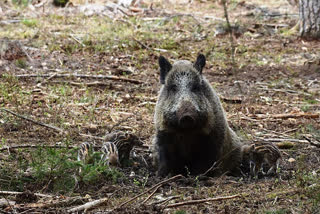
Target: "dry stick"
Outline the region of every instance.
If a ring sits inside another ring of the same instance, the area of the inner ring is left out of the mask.
[[[42,208],[42,209],[54,207],[62,207],[71,204],[75,203],[73,202],[81,201],[79,200],[83,201],[83,198],[79,196],[75,196],[77,197],[72,197],[61,200],[55,201],[52,202],[51,199],[49,203],[39,202],[41,203],[35,203],[21,204],[17,204],[16,203],[15,208],[22,208],[23,206],[24,210],[26,208]]]
[[[52,145],[47,145],[41,144],[43,145],[36,145],[25,144],[21,145],[5,146],[2,147],[4,148],[0,148],[0,151],[3,151],[13,149],[31,148],[32,149],[41,147],[48,148],[67,149],[77,149],[80,147],[76,146],[70,146]],[[95,139],[100,140],[104,140],[107,138],[99,138],[99,137],[94,138],[95,137],[93,136],[89,136],[92,137]],[[93,145],[94,148],[96,149],[100,149],[102,146],[97,145]],[[81,133],[80,135],[82,135]]]
[[[151,48],[144,44],[140,41],[135,38],[131,38],[144,48],[148,50],[151,50]]]
[[[10,149],[8,150],[13,149],[31,148],[37,148],[41,147],[50,148],[61,148],[59,149],[65,148],[72,149],[79,148],[76,146],[67,146],[51,145],[15,145],[11,146],[5,146],[2,148],[0,148],[0,151],[4,151]]]
[[[76,212],[84,210],[86,210],[90,209],[94,207],[102,204],[109,200],[109,198],[103,198],[101,199],[95,200],[84,204],[80,206],[70,209],[67,212],[69,213]]]
[[[201,22],[192,14],[186,14],[181,13],[177,14],[173,14],[168,17],[166,17],[167,20],[170,19],[177,17],[181,17],[185,16],[193,18],[197,23],[199,25],[201,25]]]
[[[171,208],[187,205],[192,205],[202,203],[214,201],[218,201],[230,199],[232,199],[242,196],[239,194],[235,195],[222,197],[212,198],[205,199],[195,200],[186,201],[172,204],[166,206],[165,208]]]
[[[212,166],[204,173],[199,176],[205,176],[210,172],[216,170],[214,169],[218,169],[218,167],[214,167],[217,165],[217,162],[214,162]]]
[[[88,86],[111,86],[111,84],[109,83],[94,81],[96,82],[87,82],[89,83],[82,82],[78,83],[80,82],[66,81],[51,81],[51,83],[59,83],[68,84],[76,86],[85,86],[83,85]]]
[[[13,203],[10,201],[5,197],[4,197],[7,203],[10,208],[10,210],[13,210],[15,214],[16,212],[17,211],[13,209],[15,208],[11,207],[16,203]],[[10,204],[10,202],[11,202],[11,203]]]
[[[58,78],[67,77],[86,78],[101,79],[105,79],[121,81],[128,82],[136,84],[141,84],[145,83],[145,82],[138,80],[126,78],[116,76],[112,75],[94,75],[76,74],[58,74],[54,77]],[[49,77],[52,75],[46,74],[20,74],[22,75],[17,75],[14,77],[21,78],[39,77],[46,78],[44,77]]]
[[[0,24],[8,25],[14,23],[19,23],[22,21],[20,20],[2,20],[1,22],[0,20]]]
[[[303,138],[304,138],[312,145],[316,147],[320,148],[320,143],[316,143],[311,140],[311,139],[306,136],[303,136]]]
[[[159,186],[157,186],[153,192],[141,203],[144,204],[157,192],[157,191],[161,186],[160,184]]]
[[[33,60],[25,49],[23,45],[22,47],[22,45],[19,41],[19,44],[21,47],[22,52],[26,55],[28,60],[31,62],[33,62]]]
[[[83,46],[81,47],[86,47],[86,45],[84,44],[79,40],[75,37],[73,36],[75,35],[70,34],[70,37],[74,40],[81,45]]]
[[[167,198],[153,203],[151,203],[155,205],[159,204],[163,204],[170,201],[170,200],[174,200],[175,199],[180,198],[180,196],[171,196]]]
[[[18,114],[14,112],[4,108],[1,108],[0,110],[4,111],[13,115],[20,118],[34,123],[38,125],[46,127],[52,129],[61,133],[64,133],[64,130],[54,126],[50,125],[37,121],[34,120]]]
[[[269,119],[267,118],[280,119],[297,118],[309,118],[313,119],[320,118],[320,113],[316,113],[318,112],[314,113],[303,113],[281,114],[265,115],[266,114],[249,115],[251,117],[258,119]]]
[[[134,116],[132,115],[130,115],[125,118],[119,121],[111,127],[109,129],[108,127],[108,131],[110,134],[113,130],[113,129],[119,126],[125,122],[126,122]]]
[[[144,48],[148,50],[150,50],[162,52],[168,52],[168,50],[157,48],[152,48],[144,44],[140,41],[134,38],[131,38]]]
[[[40,87],[41,85],[46,83],[57,75],[57,73],[55,73],[49,77],[41,82],[42,83],[40,83],[36,85]]]
[[[254,137],[258,139],[253,141],[258,141],[273,142],[281,142],[288,141],[296,143],[308,143],[308,141],[306,140],[293,139],[289,138],[266,138]]]
[[[287,130],[283,132],[284,134],[298,130],[300,128],[296,128],[288,130]]]
[[[224,9],[224,13],[227,24],[227,26],[229,33],[230,37],[231,49],[232,53],[231,54],[231,58],[232,62],[233,70],[234,71],[236,65],[235,60],[235,55],[234,57],[235,51],[235,49],[233,35],[231,34],[233,34],[231,25],[229,21],[227,6],[226,0],[222,0],[223,5]]]
[[[128,200],[124,202],[118,206],[119,208],[131,202],[141,196],[160,186],[164,184],[174,180],[178,178],[182,178],[183,176],[179,174],[175,176],[158,183],[159,184],[156,184],[150,188],[143,192]]]
[[[79,133],[79,135],[85,137],[94,139],[99,140],[105,140],[105,138],[101,137],[94,136],[86,134]]]
[[[8,191],[0,191],[0,195],[20,195],[25,193],[23,192]],[[35,196],[44,197],[55,197],[53,196],[44,194],[38,193],[34,193]]]
[[[130,14],[129,14],[121,8],[119,7],[116,8],[126,16],[128,17],[132,17],[134,15]]]

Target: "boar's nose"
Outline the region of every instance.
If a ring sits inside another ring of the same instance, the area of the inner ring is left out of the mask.
[[[195,123],[195,120],[193,116],[191,115],[184,115],[184,116],[180,118],[179,123],[180,127],[183,128],[190,128],[194,127]]]
[[[196,123],[197,112],[195,108],[191,102],[189,101],[183,101],[180,106],[177,112],[179,127],[184,129],[187,128],[193,128]]]

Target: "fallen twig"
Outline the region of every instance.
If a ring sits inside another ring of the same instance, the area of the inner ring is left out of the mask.
[[[249,117],[252,117],[258,119],[269,119],[267,118],[280,119],[297,118],[311,118],[313,119],[320,118],[320,113],[290,113],[286,114],[275,114],[271,115],[261,114],[249,115]]]
[[[42,83],[37,84],[38,87],[42,86],[41,85],[46,83],[57,75],[57,73],[55,73],[49,77],[41,82]]]
[[[162,186],[164,184],[179,178],[180,178],[184,177],[181,175],[177,175],[175,176],[160,182],[157,184],[156,184],[150,188],[143,192],[128,200],[119,205],[116,209],[121,207],[131,202],[141,196],[160,186]]]
[[[46,127],[52,129],[61,133],[64,133],[64,130],[60,128],[50,125],[37,121],[34,120],[24,116],[18,114],[10,110],[3,108],[0,109],[0,110],[4,111],[13,115],[22,119],[29,121],[38,125]]]
[[[313,140],[306,136],[303,136],[303,138],[307,140],[310,144],[319,148],[320,148],[320,142],[317,140],[318,143],[313,142],[316,140]]]
[[[298,130],[300,128],[296,128],[288,130],[287,130],[283,132],[284,134]]]
[[[148,105],[156,105],[156,103],[155,102],[151,102],[147,101],[148,102],[144,102],[140,103],[137,105],[138,107]]]
[[[167,51],[168,53],[168,50],[159,48],[153,48],[153,50],[166,53]],[[177,54],[176,52],[172,51],[171,50],[172,53]]]
[[[157,186],[153,192],[141,203],[144,204],[157,192],[157,191],[161,186],[160,184],[159,186]]]
[[[24,194],[24,192],[8,191],[0,191],[0,195],[19,195]],[[55,197],[53,196],[44,194],[38,193],[32,193],[36,196],[43,197]]]
[[[86,47],[86,45],[84,44],[74,36],[75,35],[70,34],[70,37],[78,43],[83,47]]]
[[[110,198],[104,198],[96,200],[95,200],[84,204],[80,206],[70,209],[67,211],[68,213],[77,212],[84,210],[87,211],[85,210],[91,209],[96,206],[100,205],[106,202]]]
[[[2,20],[1,22],[0,20],[0,24],[8,25],[14,23],[19,23],[22,21],[20,20]]]
[[[19,44],[23,53],[26,55],[27,59],[31,62],[33,62],[33,60],[25,49],[23,45],[19,42]]]
[[[144,48],[148,50],[152,49],[140,41],[135,38],[131,38]]]
[[[84,137],[98,140],[105,140],[105,138],[96,136],[94,136],[86,134],[79,133],[79,135]]]
[[[209,172],[213,171],[219,167],[216,167],[217,163],[218,162],[214,162],[213,164],[207,171],[200,175],[201,176],[206,176]]]
[[[117,7],[117,11],[118,10],[124,14],[124,15],[128,17],[132,17],[134,15],[130,14],[123,9],[125,8]]]
[[[159,204],[163,204],[170,201],[171,200],[173,200],[178,198],[181,196],[171,196],[167,198],[153,203],[151,203],[155,205]]]
[[[218,201],[232,199],[237,198],[241,196],[240,194],[236,194],[238,195],[227,196],[223,197],[211,198],[197,200],[193,200],[181,202],[167,205],[165,208],[171,208],[187,205],[192,205],[202,203],[214,201]]]
[[[293,94],[302,94],[308,96],[312,96],[310,95],[312,94],[301,91],[296,91],[289,89],[278,89],[270,88],[267,86],[265,87],[257,87],[258,90],[260,90],[273,91],[286,93]],[[259,84],[262,85],[264,84]]]
[[[14,208],[22,208],[24,209],[29,208],[33,209],[34,208],[42,208],[42,209],[54,207],[60,207],[82,202],[82,204],[84,199],[86,199],[79,196],[75,196],[77,197],[58,198],[53,200],[51,198],[50,201],[46,202],[29,203],[17,204],[14,205]],[[30,212],[26,212],[24,213],[29,213]],[[25,212],[21,212],[23,213]]]
[[[3,151],[13,149],[15,149],[30,148],[35,149],[40,147],[51,148],[56,148],[61,149],[65,148],[72,149],[79,148],[76,146],[69,146],[53,145],[43,145],[45,144],[37,145],[32,145],[24,144],[22,145],[5,146],[4,145],[1,149],[0,147],[0,151]],[[95,147],[99,148],[102,146],[98,147],[100,146],[95,146],[93,147],[97,148]]]
[[[81,82],[65,81],[51,81],[49,82],[50,84],[54,83],[61,84],[66,84],[76,86],[82,87],[83,86],[90,86],[88,87],[95,86],[106,86],[110,87],[112,86],[113,88],[117,88],[116,85],[112,85],[112,83],[104,82],[95,81],[93,82]],[[43,83],[48,83],[47,81]]]
[[[94,75],[76,74],[60,74],[53,76],[56,78],[70,77],[83,78],[103,79],[105,79],[114,80],[128,82],[136,84],[141,84],[145,82],[138,80],[137,80],[121,77],[110,75]],[[39,77],[46,78],[44,77],[49,77],[52,75],[48,74],[23,74],[19,75],[16,75],[17,78],[26,78]]]
[[[256,136],[257,140],[253,140],[256,142],[259,141],[259,142],[263,141],[268,142],[284,142],[286,141],[298,143],[308,143],[308,141],[306,140],[293,139],[287,138],[261,138],[257,137]]]

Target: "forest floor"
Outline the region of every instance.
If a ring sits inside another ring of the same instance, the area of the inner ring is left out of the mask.
[[[0,2],[0,201],[0,213],[41,213],[72,212],[73,207],[82,212],[134,213],[320,213],[320,43],[316,41],[302,41],[294,27],[298,20],[298,8],[285,1],[230,1],[228,7],[229,16],[234,32],[232,44],[235,48],[234,63],[231,58],[232,45],[225,23],[223,6],[216,1],[167,1],[151,3],[141,1],[136,7],[119,6],[109,3],[107,8],[101,3],[94,5],[82,5],[74,0],[66,7],[55,7],[48,1],[39,1],[27,6],[23,0],[13,4],[4,1]],[[191,176],[169,180],[162,184],[151,165],[151,140],[154,133],[153,116],[157,93],[160,86],[157,58],[162,54],[172,62],[178,59],[196,60],[198,53],[204,53],[208,60],[203,73],[219,94],[230,125],[246,142],[270,141],[279,146],[283,157],[277,175],[253,177],[247,174],[239,177],[225,176],[209,178]],[[134,148],[130,163],[121,168],[111,169],[97,165],[84,166],[76,160],[77,148],[83,141],[95,141],[98,145],[106,134],[114,131],[130,132],[139,137],[143,144]],[[191,204],[179,205],[178,202],[215,198],[210,201],[195,201]],[[98,202],[88,208],[78,207],[89,202]]]

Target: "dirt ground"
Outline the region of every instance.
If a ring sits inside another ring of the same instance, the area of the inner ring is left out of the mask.
[[[223,6],[217,1],[140,1],[131,6],[99,1],[87,4],[74,0],[65,7],[52,6],[51,1],[28,1],[0,2],[0,186],[0,213],[53,213],[78,212],[106,213],[320,213],[320,41],[305,41],[300,39],[295,26],[298,21],[298,7],[285,1],[233,0],[228,3],[229,18],[234,32],[231,40],[225,20]],[[277,174],[255,178],[246,173],[239,177],[225,176],[216,177],[196,176],[179,177],[161,184],[165,180],[157,177],[151,163],[151,140],[154,133],[153,116],[157,93],[160,86],[157,59],[162,54],[172,61],[179,59],[195,60],[199,52],[207,57],[204,75],[219,94],[230,125],[245,142],[252,143],[267,141],[276,144],[283,155]],[[84,166],[76,161],[77,148],[84,140],[100,144],[108,132],[123,131],[137,136],[142,143],[133,148],[129,162],[117,169],[107,169],[97,165]],[[87,209],[78,206],[99,200],[97,204]],[[208,201],[193,201],[182,205],[177,203],[208,198]],[[79,167],[83,167],[82,173],[77,172]],[[234,62],[231,55],[234,46]]]

